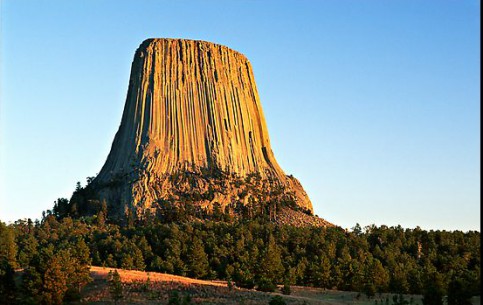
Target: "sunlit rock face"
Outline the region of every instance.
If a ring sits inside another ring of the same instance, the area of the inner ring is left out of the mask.
[[[99,200],[106,200],[110,207],[129,208],[139,213],[156,210],[168,204],[180,205],[189,202],[210,210],[216,202],[222,207],[229,205],[267,204],[276,201],[283,201],[312,212],[312,204],[298,180],[285,174],[278,164],[271,149],[268,132],[256,86],[251,65],[245,56],[224,46],[203,41],[179,39],[148,39],[141,44],[134,56],[126,102],[120,126],[105,164],[89,188]]]

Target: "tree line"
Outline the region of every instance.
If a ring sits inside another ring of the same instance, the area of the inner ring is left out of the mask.
[[[480,233],[475,231],[468,232],[413,229],[372,225],[362,228],[358,225],[348,231],[338,227],[330,228],[299,227],[274,225],[267,217],[234,218],[218,210],[205,220],[194,220],[185,213],[169,211],[177,217],[132,218],[122,222],[111,220],[105,206],[101,207],[95,215],[72,218],[58,213],[59,206],[68,205],[68,199],[58,199],[52,211],[46,212],[41,220],[19,220],[10,225],[0,224],[0,292],[3,299],[14,300],[21,294],[23,303],[61,304],[62,300],[79,298],[81,289],[90,281],[89,264],[119,268],[162,272],[204,279],[223,279],[239,287],[254,288],[264,291],[274,291],[276,284],[309,286],[361,292],[373,297],[376,293],[424,294],[426,304],[438,304],[446,294],[449,304],[458,304],[451,300],[466,300],[480,293]],[[13,285],[14,269],[23,269],[20,285]]]

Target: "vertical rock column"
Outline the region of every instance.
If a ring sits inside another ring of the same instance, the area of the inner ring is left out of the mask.
[[[274,186],[283,186],[286,192],[293,194],[295,203],[312,212],[312,204],[297,179],[286,176],[276,161],[271,148],[268,133],[251,66],[245,56],[224,46],[202,41],[178,39],[148,39],[137,49],[132,65],[128,93],[120,127],[116,135],[106,162],[92,186],[100,197],[139,207],[147,206],[166,195],[172,185],[164,183],[166,177],[178,173],[196,173],[210,180],[210,173],[218,171],[242,178],[254,172]],[[217,201],[232,201],[237,197],[233,194]]]

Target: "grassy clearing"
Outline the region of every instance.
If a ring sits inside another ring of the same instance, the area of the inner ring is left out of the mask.
[[[392,305],[393,294],[381,294],[369,299],[365,295],[354,292],[327,290],[316,288],[295,286],[291,286],[292,295],[283,295],[279,292],[273,293],[267,293],[244,289],[235,288],[230,290],[225,281],[208,281],[161,273],[133,271],[117,269],[121,277],[123,287],[124,297],[118,304],[127,305],[141,304],[150,305],[167,304],[172,291],[178,291],[181,298],[190,295],[192,304],[228,304],[257,305],[268,304],[273,295],[281,295],[288,305],[316,305],[320,304],[327,305]],[[106,279],[109,271],[115,269],[92,266],[91,273],[94,281],[84,288],[82,301],[73,304],[111,305],[115,304],[110,296]],[[422,305],[421,295],[403,295],[410,305]],[[480,297],[472,299],[474,305],[480,305]]]

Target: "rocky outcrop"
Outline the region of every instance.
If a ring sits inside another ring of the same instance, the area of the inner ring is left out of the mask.
[[[337,227],[335,225],[322,218],[321,218],[316,215],[307,215],[306,213],[299,211],[287,208],[282,208],[273,218],[274,223],[281,226],[288,225],[298,227]]]
[[[141,44],[134,56],[126,102],[121,123],[105,165],[89,187],[98,199],[107,201],[111,207],[132,208],[139,214],[147,210],[156,210],[167,204],[182,204],[187,201],[209,209],[216,203],[222,206],[239,204],[246,205],[273,202],[284,202],[311,212],[312,204],[298,180],[285,174],[276,161],[271,148],[268,133],[251,66],[245,56],[224,46],[202,41],[178,39],[148,39]]]

